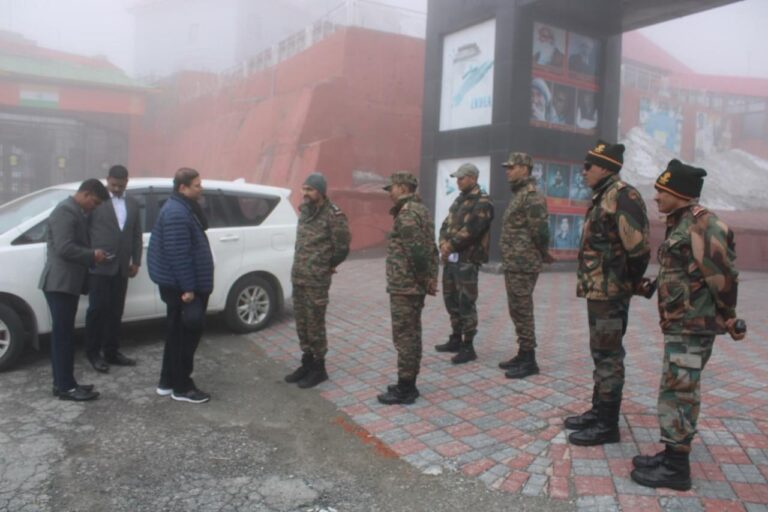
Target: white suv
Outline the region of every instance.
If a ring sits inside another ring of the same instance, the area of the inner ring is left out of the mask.
[[[203,180],[204,194],[201,202],[209,220],[208,235],[215,261],[214,289],[209,299],[208,312],[223,312],[227,325],[235,332],[255,331],[265,327],[292,293],[290,274],[294,251],[297,216],[289,201],[290,190],[246,183],[240,180],[232,182]],[[43,189],[0,206],[0,371],[11,367],[28,341],[39,348],[39,335],[51,332],[51,319],[43,293],[36,287],[44,264],[47,219],[54,206],[77,190],[78,182]],[[172,192],[172,180],[159,178],[131,178],[126,193],[139,202],[143,236],[144,254],[139,274],[129,281],[123,321],[134,321],[165,316],[165,305],[161,300],[156,286],[149,278],[146,266],[146,250],[153,224],[162,205]],[[87,295],[81,301],[76,322],[78,326],[83,326],[87,304]]]

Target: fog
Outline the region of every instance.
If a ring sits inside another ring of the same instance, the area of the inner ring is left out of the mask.
[[[136,64],[134,55],[135,39],[134,16],[132,9],[143,4],[147,0],[0,0],[0,29],[17,32],[43,46],[85,55],[103,55],[129,74],[135,74]],[[768,40],[764,26],[768,18],[768,0],[746,0],[740,2],[646,28],[641,31],[677,58],[699,73],[762,77],[768,77],[768,60],[764,56],[764,49]],[[341,0],[291,0],[286,2],[319,17],[343,1]],[[379,0],[379,2],[425,12],[427,0]],[[271,5],[276,3],[270,0],[252,0],[254,4]],[[211,2],[217,11],[224,2]],[[285,33],[293,28],[287,19]],[[280,25],[280,20],[271,20],[270,25]]]

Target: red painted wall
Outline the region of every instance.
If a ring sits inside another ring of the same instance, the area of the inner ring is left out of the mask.
[[[238,80],[194,99],[178,100],[193,96],[199,83],[206,88],[216,83],[209,76],[181,75],[150,99],[144,119],[138,119],[132,128],[131,170],[138,175],[169,175],[179,166],[190,166],[198,169],[204,177],[223,179],[244,178],[248,181],[292,188],[294,205],[300,201],[299,189],[307,175],[316,170],[322,171],[328,179],[331,199],[339,202],[350,218],[353,234],[353,248],[358,249],[384,243],[384,234],[391,226],[389,197],[377,186],[353,181],[353,171],[364,171],[386,177],[396,170],[405,169],[418,173],[419,163],[424,56],[424,42],[418,39],[355,28],[342,30],[277,66]]]

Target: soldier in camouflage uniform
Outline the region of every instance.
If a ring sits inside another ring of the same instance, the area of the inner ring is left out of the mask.
[[[435,295],[437,290],[438,254],[434,239],[434,226],[429,211],[415,192],[419,181],[411,174],[404,171],[398,171],[391,176],[389,185],[383,188],[389,192],[394,205],[390,212],[394,218],[393,230],[388,235],[386,266],[387,290],[390,296],[390,303],[393,341],[397,352],[398,380],[397,385],[390,385],[385,393],[378,395],[379,402],[386,404],[412,404],[420,394],[415,384],[419,372],[422,353],[421,315],[426,294]]]
[[[733,232],[716,216],[697,203],[707,171],[672,160],[656,182],[656,200],[660,213],[667,215],[665,240],[659,248],[658,302],[661,328],[664,335],[664,360],[658,400],[658,414],[664,450],[653,456],[637,456],[632,460],[636,469],[631,474],[632,479],[641,485],[686,490],[691,488],[689,456],[700,409],[700,376],[711,355],[715,336],[728,332],[734,340],[744,339],[744,331],[737,327],[736,313],[738,274],[733,264],[735,258]],[[652,294],[651,282],[645,281],[644,286]]]
[[[349,252],[350,233],[346,217],[342,211],[326,197],[327,184],[322,174],[314,173],[308,176],[302,187],[304,202],[301,206],[297,229],[294,260],[291,274],[295,322],[302,352],[301,366],[284,379],[290,383],[298,382],[299,388],[310,388],[328,379],[325,364],[327,349],[325,317],[332,274],[336,271],[337,266],[345,260]]]
[[[625,374],[624,363],[625,352],[622,341],[627,326],[630,298],[643,276],[650,258],[648,221],[644,201],[635,188],[620,180],[618,174],[623,164],[624,145],[612,145],[599,140],[596,147],[589,151],[585,159],[583,175],[585,183],[593,189],[592,203],[586,213],[578,259],[577,284],[577,295],[587,299],[591,354],[594,362],[592,408],[583,414],[566,418],[565,423],[566,428],[578,430],[568,436],[572,444],[587,446],[618,442],[620,438],[618,424]]]
[[[452,332],[447,343],[435,346],[437,352],[458,352],[451,360],[455,365],[464,363],[477,359],[473,344],[473,340],[477,331],[477,319],[476,302],[478,295],[478,271],[481,264],[488,261],[490,236],[490,226],[494,216],[494,209],[490,197],[482,191],[477,183],[479,174],[477,167],[470,163],[464,163],[450,176],[457,179],[457,185],[461,192],[451,206],[449,212],[440,229],[439,244],[440,257],[445,264],[443,272],[443,296],[446,308],[450,316]]]
[[[524,153],[513,152],[502,166],[506,168],[507,178],[511,188],[511,198],[504,215],[500,244],[504,271],[509,313],[514,323],[517,336],[518,352],[512,359],[499,363],[499,367],[506,370],[505,377],[510,378],[521,378],[540,373],[535,357],[536,344],[533,299],[533,292],[543,262],[553,262],[548,250],[550,236],[546,200],[536,188],[534,178],[530,176],[533,165],[532,157]]]

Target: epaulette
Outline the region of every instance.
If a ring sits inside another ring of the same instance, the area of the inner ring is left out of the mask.
[[[330,208],[333,214],[336,215],[344,215],[343,211],[342,211],[336,204],[332,203],[330,204]]]
[[[691,208],[692,215],[695,217],[699,217],[704,214],[708,212],[707,208],[697,204],[698,205],[693,205]]]
[[[536,192],[536,185],[533,183],[529,183],[527,186],[527,191],[530,192]]]
[[[618,180],[616,183],[616,188],[619,190],[621,190],[629,186],[627,183],[622,181],[623,180]]]

